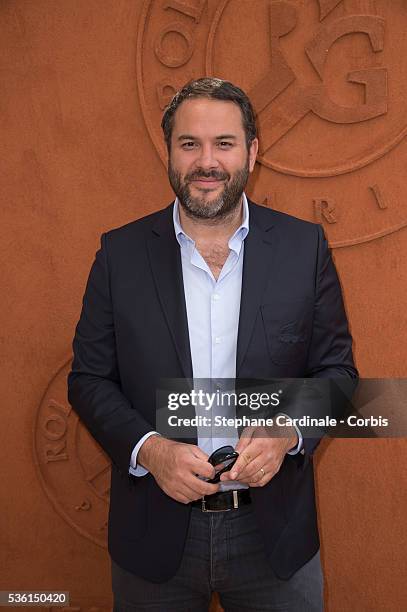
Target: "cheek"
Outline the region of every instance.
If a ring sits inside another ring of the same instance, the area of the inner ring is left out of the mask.
[[[192,154],[186,159],[183,157],[178,156],[176,159],[172,158],[172,166],[174,170],[180,174],[182,178],[183,178],[196,168]]]

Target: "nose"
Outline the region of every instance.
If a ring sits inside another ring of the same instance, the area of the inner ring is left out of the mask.
[[[204,170],[208,170],[219,167],[219,162],[216,157],[216,151],[211,144],[207,143],[209,144],[202,145],[199,152],[199,156],[196,161],[196,165]]]

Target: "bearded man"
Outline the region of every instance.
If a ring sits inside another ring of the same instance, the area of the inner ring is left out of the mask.
[[[212,591],[217,591],[226,612],[256,610],[316,611],[323,609],[323,584],[315,503],[312,456],[320,438],[303,436],[297,428],[283,427],[280,435],[269,436],[265,429],[253,427],[226,439],[220,433],[205,437],[198,428],[189,440],[172,439],[156,429],[156,393],[164,379],[243,379],[356,377],[352,347],[337,274],[321,227],[254,204],[243,193],[250,173],[254,170],[258,146],[254,113],[247,95],[232,83],[216,78],[204,78],[187,83],[172,99],[161,122],[168,152],[168,177],[177,198],[167,208],[102,235],[101,245],[90,273],[74,341],[74,359],[68,381],[70,403],[112,461],[109,536],[115,611],[207,611]],[[240,454],[234,466],[224,472],[217,483],[207,482],[216,474],[209,455],[227,444]]]

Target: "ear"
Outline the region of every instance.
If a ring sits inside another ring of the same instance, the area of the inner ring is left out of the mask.
[[[249,148],[249,170],[250,174],[253,171],[255,164],[259,146],[259,142],[257,138],[254,138]]]

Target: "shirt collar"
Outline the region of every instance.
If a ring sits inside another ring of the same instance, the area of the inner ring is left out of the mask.
[[[241,224],[230,238],[228,244],[229,248],[239,254],[243,241],[246,237],[249,231],[249,210],[247,198],[245,193],[243,193],[243,219]],[[182,248],[187,242],[195,244],[193,240],[186,234],[181,225],[179,214],[179,201],[177,197],[174,202],[173,213],[173,219],[174,229],[177,240]]]

